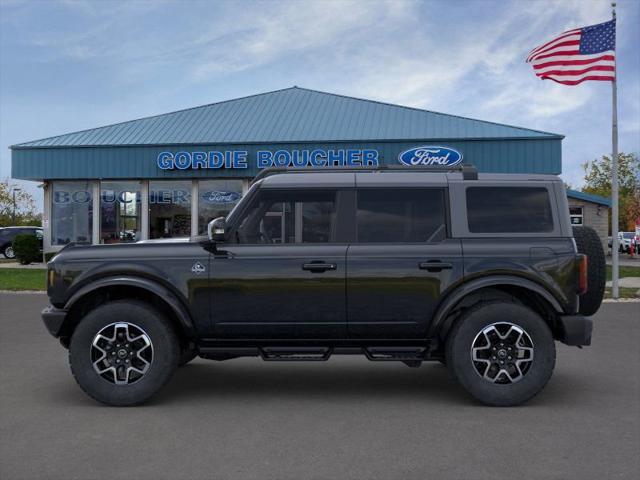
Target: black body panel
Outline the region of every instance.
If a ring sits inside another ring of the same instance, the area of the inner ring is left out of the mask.
[[[464,258],[464,273],[466,283],[478,278],[494,275],[508,275],[524,278],[539,285],[553,296],[567,313],[575,313],[577,308],[576,286],[577,282],[576,255],[572,240],[568,238],[546,238],[534,237],[528,239],[518,238],[464,239],[462,243]]]
[[[463,260],[460,240],[449,239],[435,244],[356,244],[349,247],[347,258],[347,286],[349,334],[351,338],[426,338],[427,328],[434,312],[443,296],[463,280]]]
[[[162,295],[166,292],[182,305],[190,316],[196,332],[205,332],[209,327],[209,308],[207,288],[210,252],[200,242],[182,242],[176,243],[103,245],[97,246],[75,246],[66,248],[48,264],[49,269],[55,272],[54,284],[48,286],[48,292],[52,305],[59,308],[70,308],[75,301],[92,290],[100,282],[110,278],[113,284],[119,284],[148,289],[156,288],[156,293]],[[193,268],[198,263],[205,268],[197,274]]]
[[[307,245],[293,244],[271,245],[229,245],[220,246],[212,258],[208,289],[211,306],[211,328],[208,332],[212,337],[221,338],[344,338],[346,334],[345,267],[347,245]]]

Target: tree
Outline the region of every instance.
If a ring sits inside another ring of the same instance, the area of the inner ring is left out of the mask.
[[[0,227],[15,225],[41,225],[42,215],[37,212],[34,199],[29,193],[24,190],[17,191],[15,197],[15,220],[14,217],[14,201],[13,190],[16,185],[12,185],[6,180],[0,182]]]
[[[636,220],[640,215],[640,161],[635,153],[630,154],[620,153],[618,157],[619,203],[619,218],[618,227],[620,231],[634,231]],[[582,165],[585,171],[585,186],[581,189],[585,192],[611,198],[611,157],[605,155],[600,159],[596,159]]]

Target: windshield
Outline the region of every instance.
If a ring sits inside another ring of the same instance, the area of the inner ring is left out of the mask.
[[[244,199],[249,198],[253,193],[256,190],[257,186],[260,182],[257,182],[252,185],[244,196],[242,200],[236,203],[232,209],[226,217],[225,221],[227,225],[231,225],[233,223],[234,217],[237,213],[239,211],[238,207],[244,203]]]
[[[627,239],[631,239],[636,235],[632,232],[623,232],[623,238]]]

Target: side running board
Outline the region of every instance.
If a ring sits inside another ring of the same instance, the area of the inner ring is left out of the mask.
[[[264,347],[260,349],[260,353],[264,361],[324,361],[328,360],[332,353],[332,349],[328,347],[295,347],[291,348],[285,347]]]
[[[367,358],[372,361],[420,361],[425,359],[427,352],[427,347],[368,347],[363,349]]]

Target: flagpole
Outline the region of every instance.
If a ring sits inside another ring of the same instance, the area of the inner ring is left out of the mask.
[[[612,218],[611,216],[612,227],[612,298],[617,299],[619,295],[618,281],[619,279],[619,272],[618,221],[619,214],[618,207],[618,133],[617,110],[617,54],[616,56],[615,75],[612,84],[612,162],[611,166],[612,172],[612,186],[611,190],[612,202]],[[612,2],[612,18],[616,20],[616,2]]]

